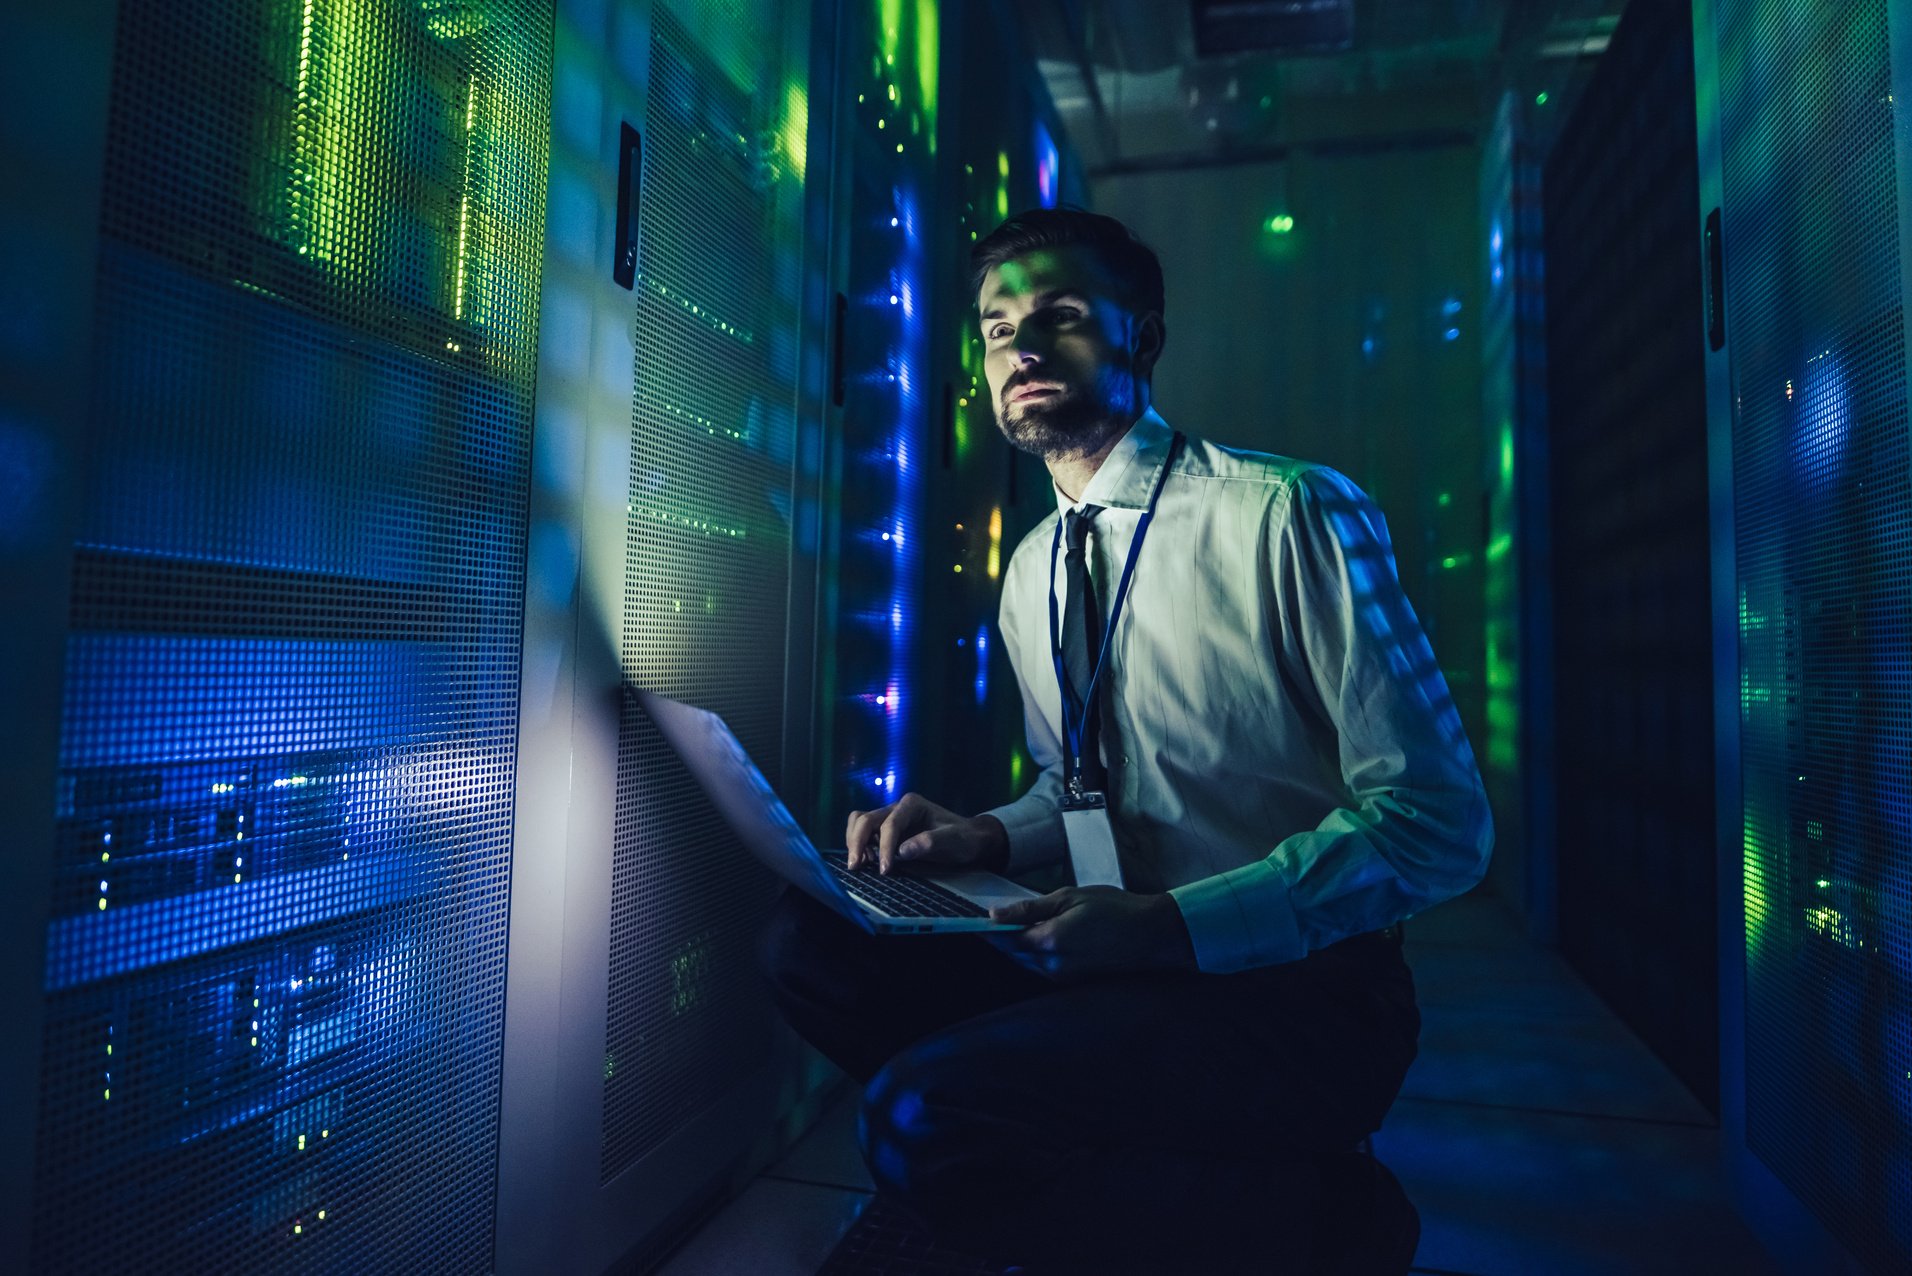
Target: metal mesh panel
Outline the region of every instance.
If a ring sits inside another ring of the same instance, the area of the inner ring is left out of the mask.
[[[1718,5],[1728,336],[1732,352],[1741,660],[1746,956],[1746,1115],[1748,1144],[1869,1266],[1898,1271],[1912,1263],[1912,1019],[1907,838],[1912,799],[1904,764],[1912,741],[1912,604],[1912,491],[1908,491],[1906,384],[1893,115],[1884,2],[1802,6],[1773,0],[1728,0]]]
[[[693,9],[685,20],[660,10],[654,16],[640,219],[630,509],[622,656],[627,681],[718,712],[775,784],[780,770],[790,544],[789,525],[800,280],[794,243],[801,223],[802,83],[785,79],[776,20],[748,24]],[[728,1091],[766,1056],[772,1019],[753,956],[755,935],[775,894],[773,880],[739,844],[642,710],[627,704],[622,715],[612,885],[602,1176],[607,1182]]]
[[[547,126],[549,10],[531,0],[128,0],[120,6],[105,167],[92,429],[67,648],[33,1236],[36,1270],[469,1272],[490,1260],[528,455]]]
[[[1679,5],[1647,3],[1630,7],[1547,160],[1545,178],[1546,307],[1556,721],[1558,922],[1560,949],[1704,1102],[1717,1102],[1717,947],[1713,783],[1705,383],[1695,130],[1685,125],[1695,102],[1690,17]]]

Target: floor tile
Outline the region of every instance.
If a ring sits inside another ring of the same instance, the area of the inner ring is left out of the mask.
[[[1554,1018],[1575,1016],[1605,1021],[1613,1014],[1556,953],[1535,947],[1479,948],[1419,945],[1411,922],[1406,952],[1421,1006],[1445,1006],[1523,1012]]]
[[[1717,1132],[1684,1127],[1467,1107],[1402,1099],[1375,1140],[1376,1154],[1395,1172],[1422,1215],[1423,1234],[1415,1265],[1492,1276],[1649,1276],[1716,1272],[1760,1276],[1776,1271],[1725,1199],[1718,1170]]]
[[[658,1276],[812,1276],[869,1198],[866,1193],[760,1177],[716,1215],[659,1270]]]
[[[1714,1118],[1630,1030],[1613,1017],[1551,1014],[1468,1005],[1424,1004],[1420,1052],[1401,1092],[1407,1096],[1712,1126]]]
[[[1436,905],[1404,923],[1410,945],[1425,944],[1446,946],[1504,948],[1528,946],[1530,942],[1514,914],[1493,895],[1483,892],[1472,892]]]
[[[765,1172],[770,1176],[804,1182],[871,1192],[874,1188],[855,1138],[855,1125],[859,1092],[852,1086],[824,1112],[810,1132],[782,1159]]]

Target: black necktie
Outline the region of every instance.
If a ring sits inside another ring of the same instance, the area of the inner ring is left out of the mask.
[[[1066,598],[1062,634],[1063,658],[1072,694],[1071,719],[1081,725],[1081,781],[1083,788],[1094,791],[1106,790],[1106,773],[1099,755],[1099,717],[1085,701],[1101,645],[1102,615],[1094,591],[1085,551],[1089,525],[1103,507],[1085,504],[1080,511],[1069,510],[1065,519],[1066,556],[1065,561]]]

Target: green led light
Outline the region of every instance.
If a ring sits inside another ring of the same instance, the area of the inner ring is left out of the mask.
[[[1816,880],[1816,886],[1821,889],[1825,889],[1829,887],[1830,883],[1829,879],[1821,878]]]
[[[1295,220],[1292,215],[1283,213],[1270,217],[1265,223],[1265,229],[1271,234],[1287,234],[1293,231],[1295,224]]]
[[[1538,93],[1535,100],[1537,105],[1545,105],[1549,99],[1549,94],[1544,91]]]
[[[878,0],[877,7],[878,36],[880,43],[880,52],[885,66],[894,65],[896,54],[902,43],[903,0]]]
[[[477,83],[475,78],[468,84],[465,120],[466,142],[464,164],[464,179],[461,189],[453,318],[460,320],[464,318],[470,236],[472,155],[474,141],[473,136],[477,97]]]
[[[940,5],[938,0],[916,0],[915,19],[916,48],[915,53],[918,84],[924,116],[932,123],[929,143],[931,154],[935,152],[934,120],[939,107],[940,21]]]
[[[711,962],[708,933],[701,933],[686,941],[670,959],[673,989],[672,996],[672,1009],[674,1014],[686,1013],[699,1003],[709,976]],[[607,1068],[611,1065],[607,1055]]]
[[[808,118],[807,93],[804,85],[792,82],[786,86],[783,116],[779,137],[781,151],[791,173],[797,183],[803,183],[806,174]]]
[[[1442,491],[1437,498],[1437,505],[1443,508],[1448,507],[1452,502],[1452,496],[1451,492]]]

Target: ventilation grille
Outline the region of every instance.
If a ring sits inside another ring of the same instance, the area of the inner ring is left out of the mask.
[[[1746,953],[1746,1118],[1749,1145],[1867,1266],[1883,1271],[1912,1267],[1912,943],[1909,835],[1912,791],[1904,763],[1912,746],[1912,491],[1908,491],[1906,380],[1894,134],[1885,3],[1806,7],[1776,0],[1726,0],[1718,5],[1728,336],[1732,349],[1739,595]]]
[[[1546,297],[1554,635],[1559,941],[1564,954],[1709,1107],[1717,1104],[1717,870],[1710,794],[1714,780],[1706,413],[1697,175],[1691,22],[1679,6],[1646,3],[1629,10],[1547,161],[1545,187]]]
[[[712,15],[681,20],[660,9],[654,16],[639,240],[632,468],[622,658],[628,682],[720,713],[774,785],[778,780],[783,721],[799,284],[797,254],[804,130],[792,115],[778,48],[741,49],[734,20]],[[737,841],[660,733],[633,703],[622,717],[612,887],[602,1175],[607,1182],[728,1092],[765,1058],[772,1019],[753,955],[755,936],[775,895],[774,881]],[[750,29],[766,42],[783,24],[768,20]]]
[[[531,0],[124,0],[119,9],[104,178],[94,397],[66,664],[32,1246],[36,1271],[473,1271],[490,1263],[530,423],[548,125],[549,9]]]

